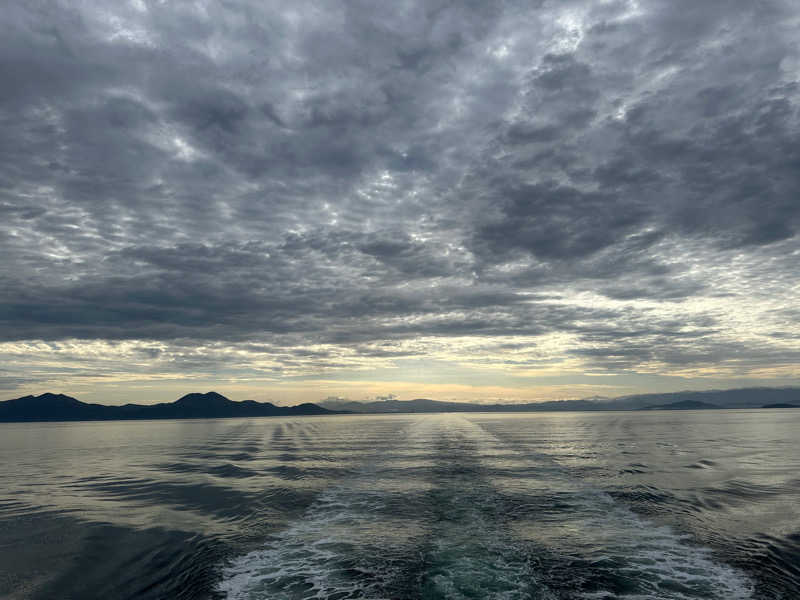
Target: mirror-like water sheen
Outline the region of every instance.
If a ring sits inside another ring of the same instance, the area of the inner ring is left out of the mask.
[[[303,599],[319,598],[676,599],[775,600],[800,598],[800,411],[785,410],[727,411],[353,416],[176,421],[29,424],[0,424],[0,598],[160,598]]]

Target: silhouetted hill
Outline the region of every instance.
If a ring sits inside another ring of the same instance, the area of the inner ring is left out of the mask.
[[[39,396],[27,396],[0,403],[0,422],[48,421],[113,420],[208,418],[307,415],[332,414],[332,411],[311,403],[288,407],[280,407],[268,402],[261,403],[252,400],[240,401],[233,401],[215,392],[187,394],[174,402],[151,405],[128,404],[123,406],[112,406],[83,403],[74,398],[61,394],[46,393]]]
[[[114,407],[109,407],[97,404],[91,404],[83,403],[72,397],[62,394],[45,393],[39,396],[27,396],[3,402],[0,402],[0,421],[58,420],[91,420],[113,418]]]
[[[212,391],[205,393],[190,393],[180,398],[174,402],[175,406],[191,407],[195,408],[206,407],[215,407],[226,406],[232,401],[218,393]]]
[[[787,403],[776,403],[772,404],[768,404],[763,406],[762,408],[770,409],[793,408],[800,408],[800,405],[791,404]]]
[[[761,408],[764,404],[783,403],[800,403],[800,388],[794,387],[776,388],[759,387],[755,388],[741,388],[725,390],[691,391],[685,391],[670,393],[632,395],[612,399],[609,403],[619,409],[627,409],[670,404],[686,401],[704,402],[722,408]]]

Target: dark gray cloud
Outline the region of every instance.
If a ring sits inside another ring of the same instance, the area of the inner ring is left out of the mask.
[[[798,276],[800,212],[800,54],[796,48],[800,11],[793,2],[647,1],[336,3],[211,2],[191,4],[135,0],[128,3],[16,3],[0,17],[0,340],[139,340],[168,343],[171,349],[145,347],[141,358],[187,369],[237,364],[229,355],[193,356],[180,348],[213,343],[235,344],[284,364],[346,365],[357,357],[389,360],[427,350],[396,345],[419,338],[516,337],[563,336],[562,352],[596,368],[623,371],[728,363],[760,366],[796,362],[795,321],[785,317]]]

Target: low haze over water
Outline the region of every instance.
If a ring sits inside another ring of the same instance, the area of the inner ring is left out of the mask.
[[[784,410],[529,414],[521,415],[445,414],[0,425],[0,597],[44,599],[209,598],[251,599],[362,598],[644,599],[787,599],[800,597],[800,411]]]

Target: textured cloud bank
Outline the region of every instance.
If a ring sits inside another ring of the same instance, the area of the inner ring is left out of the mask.
[[[23,388],[39,382],[153,380],[190,376],[277,384],[300,379],[409,380],[421,358],[440,368],[425,374],[439,384],[460,382],[477,370],[490,382],[524,390],[540,385],[588,385],[585,377],[606,375],[621,392],[665,377],[660,386],[686,387],[686,378],[798,380],[797,310],[800,243],[799,10],[795,2],[678,1],[390,3],[149,2],[17,3],[0,16],[0,351],[0,388]]]

